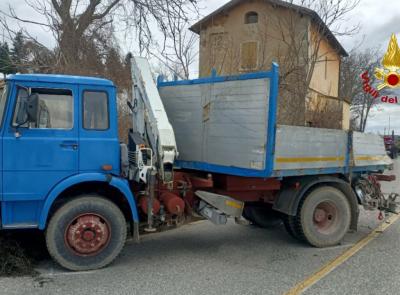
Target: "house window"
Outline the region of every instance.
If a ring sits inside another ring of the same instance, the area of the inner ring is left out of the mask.
[[[258,60],[258,42],[254,41],[249,41],[251,42],[245,42],[241,44],[241,69],[244,70],[252,70],[256,69]]]
[[[245,18],[245,24],[251,24],[258,23],[258,13],[253,11],[246,13]]]

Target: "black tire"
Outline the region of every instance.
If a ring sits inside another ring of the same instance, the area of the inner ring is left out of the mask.
[[[271,207],[259,205],[245,205],[243,212],[243,217],[253,223],[253,224],[262,228],[273,228],[281,224],[282,222],[280,214],[272,209]]]
[[[98,195],[90,195],[75,198],[60,207],[51,218],[46,231],[46,242],[48,250],[53,259],[63,267],[70,270],[77,271],[82,271],[102,268],[108,265],[118,256],[125,244],[127,233],[126,221],[120,209],[112,202]],[[85,253],[86,249],[81,248],[88,246],[88,242],[93,246],[95,242],[102,246],[91,253]],[[78,234],[77,241],[83,240],[84,245],[78,244],[71,246],[70,239],[75,239],[75,234]],[[80,228],[84,228],[83,233],[79,237]],[[84,234],[88,234],[91,240],[89,242]],[[103,242],[97,242],[98,238]]]
[[[304,241],[305,239],[302,233],[300,228],[297,226],[296,221],[296,216],[292,216],[286,215],[283,218],[284,227],[289,234],[289,235],[296,239],[300,241]]]
[[[316,247],[326,247],[336,245],[340,243],[349,229],[351,221],[351,210],[349,202],[344,194],[339,190],[333,187],[327,186],[317,188],[307,195],[301,202],[298,215],[296,219],[295,227],[299,229],[300,233],[308,243]]]
[[[254,224],[252,214],[251,215],[252,211],[249,208],[250,206],[246,204],[245,205],[243,211],[242,216],[249,221]]]

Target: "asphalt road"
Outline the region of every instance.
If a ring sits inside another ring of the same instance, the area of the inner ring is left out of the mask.
[[[359,231],[347,235],[342,245],[325,249],[316,249],[292,239],[285,231],[283,227],[267,230],[254,227],[237,225],[232,222],[225,226],[215,226],[205,220],[170,231],[143,237],[140,244],[128,243],[120,257],[110,266],[102,270],[87,272],[68,272],[60,268],[50,260],[43,261],[38,268],[40,275],[36,277],[8,278],[0,278],[0,294],[167,294],[284,294],[333,259],[348,249],[379,225],[376,212],[363,212],[360,218]],[[327,275],[305,290],[304,294],[396,294],[400,292],[400,262],[398,246],[400,241],[400,221],[391,226],[361,250]],[[400,188],[400,180],[383,187],[388,192]],[[400,165],[396,165],[395,171],[400,177]]]

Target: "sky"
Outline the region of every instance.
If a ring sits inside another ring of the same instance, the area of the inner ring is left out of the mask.
[[[388,45],[389,39],[392,33],[396,34],[400,43],[400,0],[388,0],[384,1],[372,0],[361,0],[359,5],[342,21],[344,26],[350,26],[359,24],[360,28],[358,33],[350,37],[337,37],[347,51],[349,51],[355,47],[361,50],[369,47],[378,48],[382,51],[382,57]],[[390,129],[394,129],[397,134],[400,134],[400,104],[395,105],[383,104],[377,104],[371,111],[371,116],[368,121],[367,127],[367,131],[383,133],[385,129],[389,131],[389,119],[390,121]],[[25,4],[24,0],[0,0],[0,11],[7,11],[10,4],[22,18],[41,20],[41,17]],[[54,40],[48,31],[34,25],[29,25],[28,31],[41,42],[49,46],[54,45]],[[230,0],[201,0],[200,5],[200,12],[203,17],[229,1]],[[122,33],[117,36],[121,47],[124,52],[135,52],[134,39],[126,38],[125,34]],[[400,88],[392,93],[393,97],[397,95],[400,103]],[[194,76],[198,72],[196,65],[193,69]],[[16,28],[17,24],[11,24]]]

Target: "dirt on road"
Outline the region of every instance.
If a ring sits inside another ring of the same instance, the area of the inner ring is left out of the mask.
[[[35,275],[36,273],[34,267],[36,263],[48,257],[48,254],[46,250],[44,238],[42,233],[37,231],[12,231],[10,232],[6,231],[0,233],[0,276],[18,276]]]

